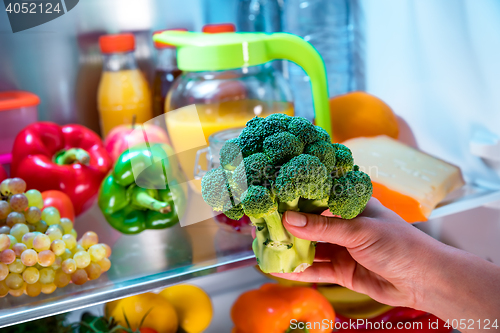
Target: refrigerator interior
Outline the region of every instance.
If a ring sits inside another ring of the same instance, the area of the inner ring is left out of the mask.
[[[460,201],[450,211],[437,211],[432,220],[415,225],[441,241],[473,253],[500,265],[500,169],[491,168],[490,159],[500,160],[500,154],[480,157],[470,146],[485,136],[491,140],[484,144],[495,145],[495,139],[500,137],[500,63],[497,58],[500,51],[500,2],[493,0],[443,0],[438,2],[430,0],[360,0],[364,15],[366,79],[366,90],[388,103],[409,125],[420,149],[460,167],[468,183],[483,190],[471,207]],[[0,10],[0,90],[28,90],[40,96],[39,119],[65,123],[90,121],[96,114],[96,88],[102,63],[96,41],[100,34],[130,31],[138,36],[136,54],[140,68],[150,73],[155,59],[150,34],[155,30],[180,27],[199,32],[203,24],[219,20],[236,22],[235,14],[236,0],[224,1],[231,4],[221,7],[222,1],[186,0],[182,1],[146,0],[138,2],[131,0],[86,0],[55,21],[12,35],[6,13]],[[229,315],[230,306],[240,292],[257,286],[267,280],[250,267],[188,280],[205,288],[213,298],[216,313],[208,332],[228,332],[231,326]],[[238,244],[231,244],[222,255],[212,248],[210,254],[200,260],[200,271],[216,272],[218,267],[240,261],[247,266],[253,264],[251,249],[238,248]],[[160,279],[123,286],[124,292],[101,297],[88,304],[104,303],[106,299],[118,298],[197,277],[193,272],[184,272],[174,279]],[[80,303],[71,303],[70,309],[85,308],[85,294],[75,294]],[[0,307],[21,306],[27,312],[31,304],[8,303],[0,299]],[[52,310],[38,309],[31,319],[48,315]],[[9,318],[9,323],[18,322],[23,315]],[[218,241],[211,228],[209,242]],[[97,305],[91,311],[100,311],[103,305]],[[81,312],[69,316],[74,320]],[[105,289],[99,289],[100,295],[104,295]],[[204,228],[197,237],[202,237]],[[88,218],[94,217],[90,211]]]

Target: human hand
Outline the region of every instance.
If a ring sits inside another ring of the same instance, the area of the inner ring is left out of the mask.
[[[302,273],[276,273],[272,275],[287,279],[306,282],[325,283],[335,283],[367,295],[380,302],[391,305],[418,308],[423,295],[427,259],[439,253],[439,247],[444,245],[407,223],[395,213],[385,207],[376,199],[372,197],[363,213],[351,220],[288,211],[284,214],[283,223],[287,230],[295,236],[304,239],[325,242],[317,244],[315,262]]]

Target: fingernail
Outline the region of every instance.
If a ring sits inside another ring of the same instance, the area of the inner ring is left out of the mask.
[[[293,226],[298,227],[304,227],[307,223],[307,219],[305,215],[292,211],[287,211],[285,217],[287,223]]]

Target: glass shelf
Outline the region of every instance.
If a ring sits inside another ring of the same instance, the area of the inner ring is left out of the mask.
[[[188,280],[192,278],[229,270],[234,268],[256,264],[251,246],[252,239],[250,235],[227,232],[218,227],[213,218],[202,222],[184,227],[177,225],[169,229],[146,231],[138,235],[128,236],[120,234],[108,225],[98,208],[94,206],[88,211],[78,217],[75,226],[79,235],[86,231],[92,230],[98,233],[101,241],[110,245],[114,249],[111,257],[112,265],[110,271],[100,277],[81,286],[69,285],[49,295],[41,295],[36,298],[31,298],[26,295],[16,298],[9,295],[0,299],[0,328],[11,325],[102,303]],[[430,219],[437,218],[475,208],[500,199],[500,190],[470,184],[448,196],[432,214]],[[199,197],[191,193],[190,210],[192,214],[206,214],[206,208]]]
[[[435,219],[473,209],[496,201],[500,201],[500,189],[486,186],[487,184],[468,183],[465,186],[458,190],[453,192],[444,199],[433,211],[429,219]]]
[[[149,230],[136,235],[122,235],[109,226],[97,207],[94,206],[76,219],[75,226],[79,235],[90,230],[97,232],[100,241],[109,244],[112,248],[112,254],[110,258],[112,265],[110,270],[98,279],[79,286],[71,284],[48,295],[41,295],[35,298],[31,298],[25,295],[16,298],[9,295],[0,299],[0,328],[19,323],[78,309],[181,282],[193,278],[244,266],[256,264],[251,246],[252,239],[251,235],[225,231],[220,228],[212,218],[186,227],[176,226],[162,230]],[[199,211],[201,205],[196,200],[190,204],[192,211]]]

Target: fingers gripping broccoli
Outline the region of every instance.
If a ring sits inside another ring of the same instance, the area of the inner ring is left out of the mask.
[[[354,218],[363,210],[372,192],[371,179],[355,167],[350,149],[340,144],[332,144],[328,133],[323,129],[300,117],[292,117],[282,114],[274,114],[264,118],[255,117],[248,122],[238,138],[229,140],[220,151],[221,167],[210,171],[202,179],[202,197],[214,210],[224,212],[229,218],[237,219],[246,214],[256,227],[256,236],[253,246],[259,265],[264,272],[301,272],[314,262],[315,242],[296,238],[285,229],[282,223],[282,216],[285,211],[290,210],[312,213],[320,213],[328,209],[335,215],[348,219]]]

